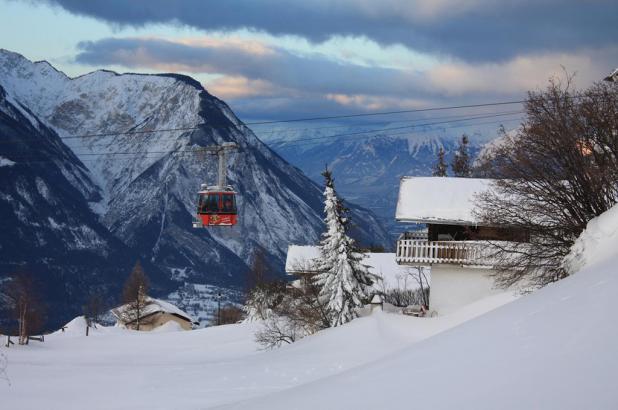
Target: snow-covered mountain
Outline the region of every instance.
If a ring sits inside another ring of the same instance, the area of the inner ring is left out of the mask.
[[[1,225],[0,234],[0,282],[7,273],[26,272],[39,278],[38,285],[45,294],[44,301],[54,306],[50,325],[71,314],[88,299],[91,293],[113,294],[118,292],[135,257],[134,253],[104,226],[88,205],[88,199],[97,200],[98,192],[83,164],[62,142],[56,133],[42,122],[31,112],[7,96],[5,90],[0,85],[0,206]],[[157,286],[164,287],[168,278],[148,263],[148,269]],[[0,311],[0,326],[6,317]]]
[[[109,71],[98,71],[75,78],[69,78],[46,62],[32,62],[15,53],[0,49],[0,83],[8,101],[21,115],[19,122],[52,134],[59,153],[71,159],[71,170],[61,171],[65,179],[50,185],[50,192],[67,185],[87,203],[93,223],[100,223],[126,246],[163,271],[180,286],[186,283],[199,283],[238,288],[244,286],[247,264],[257,248],[265,249],[274,269],[281,271],[288,243],[307,244],[316,242],[323,229],[321,188],[267,147],[239,120],[224,102],[211,95],[196,81],[186,76],[166,75],[117,74]],[[233,228],[195,230],[190,226],[199,183],[214,181],[216,174],[216,158],[194,154],[197,147],[233,141],[241,148],[228,159],[228,181],[238,190],[239,225]],[[34,177],[43,171],[35,168],[33,160],[43,158],[63,170],[66,160],[53,150],[39,156],[30,146],[20,149],[14,144],[3,144],[3,157],[27,169]],[[389,245],[387,234],[370,211],[353,206],[354,219],[363,223],[358,225],[355,235],[361,242]],[[39,214],[15,223],[17,230],[37,224],[49,228],[53,224]],[[57,207],[76,219],[66,226],[78,227],[81,216],[71,211],[69,202]],[[3,177],[0,188],[5,206],[13,200],[6,196],[12,182]],[[186,128],[198,127],[194,130],[147,132],[153,130]],[[117,134],[127,130],[145,132],[138,134]],[[32,194],[33,186],[23,190],[25,195]],[[175,291],[175,286],[166,286],[169,292]],[[3,132],[3,141],[9,137]]]
[[[333,171],[337,189],[346,199],[370,209],[379,216],[392,235],[396,235],[403,228],[395,222],[394,217],[400,178],[405,175],[420,176],[430,175],[439,149],[444,148],[449,163],[458,146],[458,134],[448,135],[436,129],[426,135],[403,137],[380,135],[371,138],[341,137],[332,139],[311,140],[315,137],[305,135],[290,141],[283,141],[278,138],[273,138],[270,143],[271,147],[289,162],[297,166],[316,182],[322,180],[320,175],[326,163]],[[477,138],[470,145],[471,156],[477,155],[480,145]],[[305,137],[314,143],[307,143],[302,140]]]

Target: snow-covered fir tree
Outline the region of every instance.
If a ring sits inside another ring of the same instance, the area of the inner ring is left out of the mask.
[[[327,229],[320,243],[320,259],[318,268],[319,272],[315,278],[316,284],[321,287],[320,294],[327,303],[327,307],[330,314],[331,326],[337,326],[345,323],[356,317],[356,308],[362,306],[363,300],[369,298],[369,289],[373,282],[373,275],[369,273],[367,267],[361,263],[363,256],[355,246],[355,241],[347,235],[349,221],[346,215],[346,210],[341,200],[337,197],[331,172],[327,168],[322,174],[325,178],[326,185],[324,193],[325,201],[325,221]]]

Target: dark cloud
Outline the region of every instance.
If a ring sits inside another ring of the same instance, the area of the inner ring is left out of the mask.
[[[186,0],[182,1],[152,0],[33,0],[42,3],[57,5],[72,13],[94,17],[114,24],[140,26],[150,23],[170,23],[186,25],[206,30],[233,30],[245,28],[263,31],[275,35],[291,34],[300,36],[314,42],[322,42],[336,35],[366,36],[382,44],[402,44],[416,50],[451,55],[470,61],[497,61],[528,53],[554,51],[572,51],[583,48],[612,46],[618,37],[618,3],[614,0],[524,0],[520,1],[468,0],[441,1],[423,0],[342,0],[337,2],[297,0]]]
[[[154,68],[166,71],[174,70],[197,73],[219,73],[231,76],[239,76],[254,80],[266,81],[280,88],[316,93],[387,95],[405,95],[413,91],[419,92],[418,79],[412,74],[400,70],[378,67],[368,67],[332,61],[321,55],[298,56],[282,49],[261,47],[254,49],[232,44],[190,45],[158,39],[120,38],[110,38],[91,42],[82,42],[78,44],[79,52],[76,57],[77,62],[96,66],[113,65],[121,65],[133,69]]]

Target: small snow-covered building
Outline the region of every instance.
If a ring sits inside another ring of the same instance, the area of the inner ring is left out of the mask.
[[[409,273],[412,268],[408,266],[401,265],[396,262],[395,253],[364,253],[365,258],[360,262],[368,267],[369,272],[377,276],[380,280],[372,286],[378,292],[385,292],[391,289],[413,289],[417,287],[416,283]],[[301,276],[318,272],[315,268],[315,261],[320,257],[319,247],[315,246],[309,246],[289,245],[287,255],[285,268],[287,275]]]
[[[403,233],[397,241],[396,254],[396,262],[404,267],[431,264],[430,302],[429,309],[439,314],[448,312],[487,296],[504,291],[495,288],[491,275],[496,272],[496,262],[491,256],[491,251],[487,241],[506,241],[528,242],[527,233],[509,228],[484,224],[477,216],[474,211],[479,195],[491,189],[492,180],[485,179],[442,177],[402,177],[396,211],[396,221],[427,225],[427,239],[420,239],[412,232]]]
[[[199,322],[195,321],[191,316],[176,306],[168,302],[158,299],[147,297],[147,303],[140,315],[140,330],[146,331],[150,331],[167,324],[171,322],[175,322],[184,330],[190,330],[195,326],[199,325]],[[126,318],[134,315],[127,314],[127,310],[131,308],[125,304],[112,309],[111,312],[117,320],[116,325],[120,327],[131,329],[136,329],[136,320],[127,320]]]

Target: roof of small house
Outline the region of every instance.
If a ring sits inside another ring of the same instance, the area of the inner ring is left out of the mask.
[[[365,258],[360,262],[368,267],[369,272],[378,276],[383,280],[373,286],[378,290],[398,288],[404,287],[411,289],[416,288],[416,283],[408,274],[411,267],[397,264],[394,253],[365,253]],[[307,246],[289,245],[288,250],[285,269],[288,274],[318,272],[315,268],[315,260],[320,256],[319,247],[315,246]]]
[[[285,267],[285,271],[289,273],[302,272],[316,272],[314,265],[314,259],[317,259],[320,255],[319,248],[316,246],[310,246],[290,245],[288,248]]]
[[[476,196],[491,189],[492,179],[444,177],[403,177],[400,183],[399,196],[396,211],[396,220],[403,222],[469,225],[478,225],[480,222],[473,212],[476,202]]]
[[[146,317],[159,312],[173,315],[192,323],[197,323],[191,316],[176,306],[168,302],[158,299],[147,297],[147,304],[143,311],[142,317]],[[128,303],[117,307],[111,310],[112,314],[119,319],[124,311],[128,308]]]

